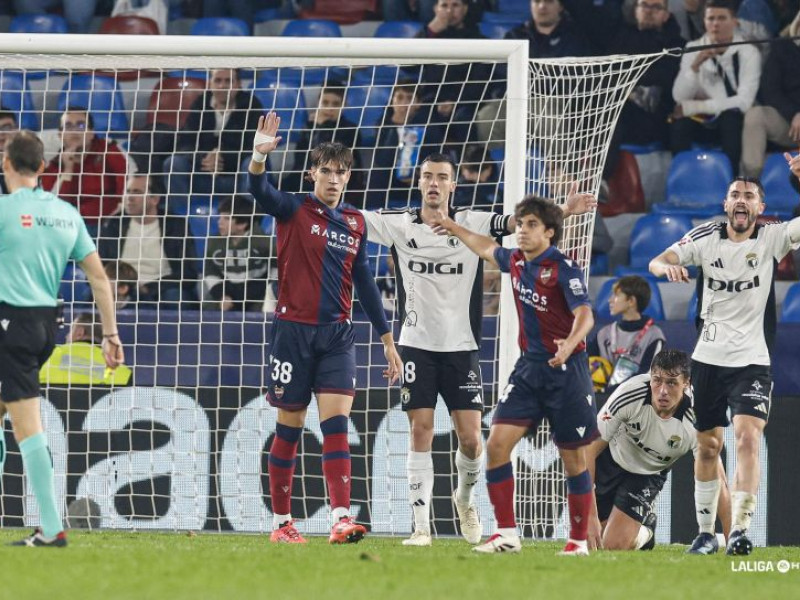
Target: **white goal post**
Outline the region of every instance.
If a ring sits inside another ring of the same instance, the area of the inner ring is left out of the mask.
[[[483,119],[492,135],[479,143],[492,149],[506,213],[527,193],[546,194],[562,204],[566,198],[564,181],[577,182],[581,191],[596,193],[611,133],[625,99],[643,70],[661,55],[529,62],[527,41],[398,39],[76,35],[3,34],[0,39],[3,73],[20,73],[32,96],[43,137],[58,145],[57,119],[70,102],[72,75],[82,73],[109,76],[127,102],[128,130],[108,127],[97,132],[129,149],[136,134],[145,128],[145,109],[159,81],[168,76],[207,79],[210,70],[236,68],[246,71],[244,89],[254,88],[265,111],[276,107],[279,87],[294,90],[295,106],[286,107],[288,142],[284,153],[277,153],[271,171],[278,185],[302,185],[305,155],[293,149],[297,136],[315,127],[294,119],[301,114],[309,120],[323,86],[346,86],[345,110],[354,115],[364,194],[372,193],[370,173],[388,166],[377,162],[382,122],[366,121],[366,109],[383,109],[395,85],[416,85],[431,128],[443,88],[457,87],[456,106],[464,99],[466,84],[447,77],[458,66],[490,65],[489,77],[473,82],[484,88],[461,124],[454,115],[443,126],[444,138],[458,153],[474,141],[473,128]],[[276,419],[261,393],[270,313],[209,312],[200,295],[196,310],[172,310],[164,304],[128,306],[121,311],[121,331],[134,375],[134,387],[64,385],[43,390],[43,414],[56,470],[57,490],[67,505],[87,497],[97,504],[100,526],[117,528],[267,531],[271,526],[265,457]],[[406,534],[412,525],[404,471],[409,429],[396,395],[378,377],[382,352],[362,314],[358,323],[359,389],[350,426],[356,516],[380,534]],[[521,526],[540,537],[560,536],[563,483],[557,456],[543,427],[535,440],[523,443],[519,460],[527,465],[517,490]],[[327,532],[327,510],[320,466],[321,434],[312,402],[297,469],[293,509],[305,534]],[[494,386],[485,396],[495,400],[517,357],[517,321],[508,285],[503,287],[499,316],[485,316],[484,380]],[[434,527],[440,535],[457,532],[449,496],[455,440],[442,402],[436,413]],[[2,480],[0,503],[4,526],[38,523],[35,504],[23,484],[18,454],[6,426],[10,454]],[[186,236],[214,232],[216,201],[194,202],[198,172],[186,172],[192,198],[182,208]],[[588,271],[593,215],[569,218],[563,248]],[[68,315],[88,310],[76,275],[66,282]],[[486,533],[494,525],[482,477],[477,492]],[[171,184],[174,172],[165,172],[167,207],[177,194]],[[241,152],[249,156],[253,131],[242,131]],[[449,139],[458,124],[469,130],[469,139]],[[391,277],[382,268],[380,249],[372,259],[378,276]],[[426,65],[441,66],[440,80],[427,78]],[[369,104],[374,89],[384,90],[383,104]],[[475,192],[463,205],[483,207]],[[359,90],[364,104],[358,105],[350,96]],[[214,187],[200,197],[224,195]],[[415,202],[411,186],[404,201]],[[235,172],[235,191],[244,191]],[[489,97],[492,85],[503,94]]]

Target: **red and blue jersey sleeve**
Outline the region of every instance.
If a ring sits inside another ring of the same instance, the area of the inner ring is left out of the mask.
[[[501,272],[510,273],[511,257],[515,251],[515,249],[510,249],[499,246],[494,251],[494,258]]]
[[[248,184],[249,190],[258,204],[266,213],[276,217],[277,220],[285,220],[291,217],[303,203],[305,198],[305,194],[289,194],[276,189],[271,184],[266,173],[255,175],[248,173]]]
[[[581,305],[590,305],[590,299],[583,273],[574,262],[566,258],[562,258],[561,265],[559,271],[559,284],[561,287],[567,304],[572,312]]]

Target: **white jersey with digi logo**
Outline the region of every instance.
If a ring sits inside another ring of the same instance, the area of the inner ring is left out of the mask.
[[[602,439],[608,443],[613,460],[627,472],[644,475],[652,475],[670,468],[681,456],[697,448],[697,436],[694,424],[695,420],[691,397],[686,393],[672,418],[663,419],[657,414],[652,402],[652,392],[650,386],[650,373],[635,376],[622,383],[611,396],[598,414],[597,421]]]
[[[400,317],[402,323],[399,344],[424,350],[440,352],[473,351],[479,348],[482,319],[483,293],[483,261],[456,237],[438,235],[421,220],[421,208],[403,210],[363,211],[367,226],[369,240],[391,248],[394,259]],[[494,237],[505,234],[509,217],[488,212],[457,209],[450,216],[459,224],[475,232]]]
[[[694,228],[670,248],[678,257],[681,265],[695,265],[701,268],[703,279],[699,314],[704,323],[692,359],[715,366],[741,367],[753,364],[769,366],[770,360],[764,333],[764,316],[773,283],[774,261],[779,261],[791,250],[791,242],[786,223],[757,225],[751,237],[743,242],[734,242],[728,239],[726,222],[709,222]]]

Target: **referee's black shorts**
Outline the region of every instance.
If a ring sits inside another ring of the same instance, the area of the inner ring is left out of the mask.
[[[0,302],[0,400],[6,403],[40,396],[39,372],[43,364],[48,360],[55,346],[55,337],[57,309],[53,307],[16,307]]]

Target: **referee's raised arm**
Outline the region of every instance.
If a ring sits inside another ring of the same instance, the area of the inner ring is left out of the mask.
[[[67,543],[60,512],[64,499],[56,499],[53,465],[40,414],[39,372],[54,350],[59,284],[69,259],[78,261],[86,271],[100,310],[104,334],[103,355],[109,369],[118,366],[125,359],[118,335],[110,286],[85,223],[76,208],[39,187],[38,179],[44,168],[44,149],[41,140],[31,131],[20,131],[6,144],[3,159],[3,170],[9,195],[0,197],[0,411],[9,413],[22,458],[26,478],[40,508],[41,526],[28,537],[11,545],[41,547],[65,547]],[[0,446],[0,468],[6,450]]]

